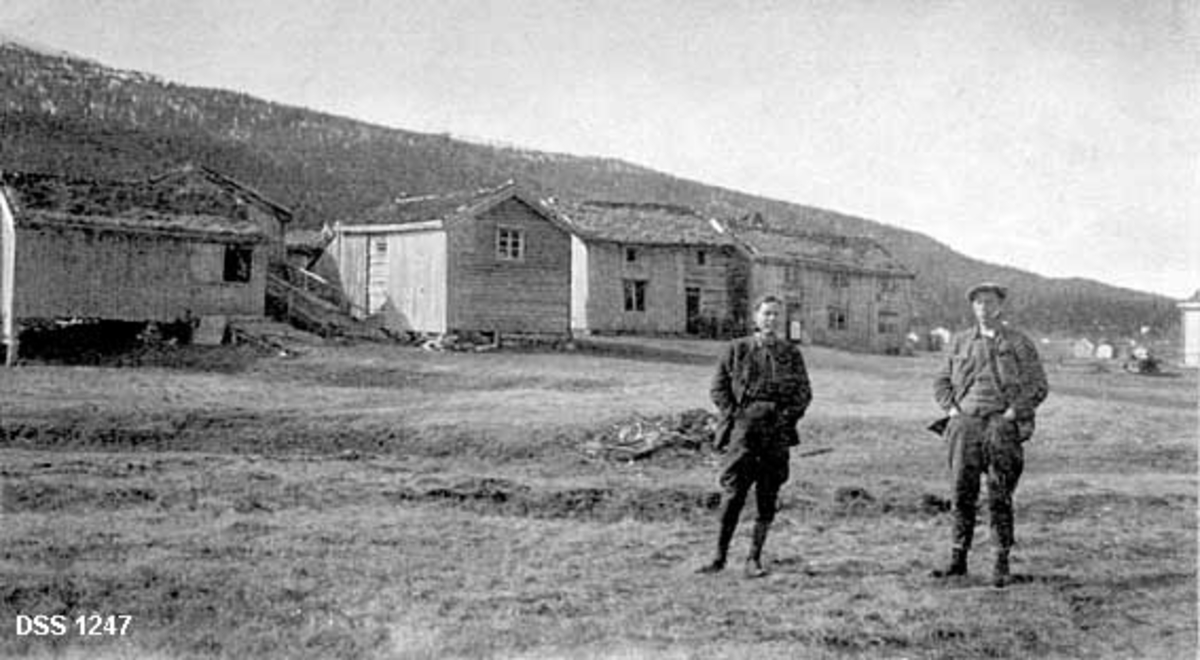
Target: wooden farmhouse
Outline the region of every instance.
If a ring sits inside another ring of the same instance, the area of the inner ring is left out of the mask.
[[[478,333],[498,340],[504,335],[566,336],[569,332],[571,257],[571,236],[565,223],[548,207],[510,182],[492,189],[396,199],[355,219],[336,223],[327,253],[336,261],[338,275],[356,314],[377,318],[389,329],[427,333]]]
[[[653,203],[595,202],[555,202],[555,209],[572,228],[572,285],[571,328],[576,333],[682,334],[711,336],[739,334],[745,322],[747,272],[748,260],[722,226],[688,208]]]
[[[765,294],[775,294],[784,300],[787,333],[791,339],[848,349],[876,352],[897,352],[903,347],[911,317],[911,286],[915,275],[898,262],[880,245],[869,238],[806,232],[744,222],[733,224],[732,233],[750,256],[749,300]]]
[[[173,196],[164,181],[110,182],[70,180],[50,175],[7,173],[0,177],[0,316],[11,357],[23,320],[83,319],[146,322],[170,322],[214,316],[262,316],[264,308],[266,276],[272,245],[262,226],[244,214],[234,212],[227,196],[219,194],[206,197],[193,191]],[[185,211],[169,210],[175,203]]]

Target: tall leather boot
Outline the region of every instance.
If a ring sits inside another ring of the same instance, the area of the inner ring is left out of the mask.
[[[1011,582],[1011,577],[1009,561],[1009,555],[1010,553],[1008,548],[999,548],[996,553],[993,574],[993,586],[997,588],[1006,588]]]
[[[740,511],[727,509],[721,517],[721,525],[718,537],[717,548],[713,560],[697,569],[695,573],[702,574],[716,573],[723,570],[725,566],[729,547],[737,526]]]
[[[769,572],[762,566],[761,559],[762,550],[770,527],[770,523],[756,522],[753,530],[751,548],[746,563],[744,571],[745,577],[750,578],[758,578],[766,576]]]
[[[944,568],[936,569],[930,573],[931,577],[937,578],[941,579],[967,575],[967,565],[968,549],[960,547],[954,547],[952,550],[950,563]]]

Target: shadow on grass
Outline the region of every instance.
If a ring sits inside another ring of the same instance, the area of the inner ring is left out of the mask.
[[[259,359],[273,353],[267,349],[244,345],[195,345],[190,343],[191,335],[190,328],[177,328],[178,324],[160,326],[165,329],[152,337],[145,335],[146,323],[103,321],[64,325],[46,324],[36,326],[21,332],[20,357],[23,363],[69,366],[134,367],[150,367],[204,372],[235,373],[246,371]]]

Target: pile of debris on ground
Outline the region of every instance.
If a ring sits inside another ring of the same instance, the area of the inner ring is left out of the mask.
[[[419,346],[426,351],[486,352],[502,349],[525,349],[574,350],[574,342],[557,335],[521,334],[501,334],[493,332],[453,332],[432,334],[422,333],[408,333],[408,342]]]
[[[286,323],[263,318],[238,318],[229,320],[220,343],[249,345],[261,350],[268,351],[282,357],[289,357],[299,354],[312,347],[321,345],[325,342],[320,336],[297,328]]]
[[[701,409],[690,409],[677,414],[654,416],[637,416],[612,424],[608,428],[586,435],[581,449],[587,456],[611,461],[627,463],[660,457],[711,459],[716,453],[714,441],[719,418],[717,414]],[[834,452],[832,447],[816,447],[792,452],[792,458],[807,458]]]
[[[629,462],[643,460],[662,454],[702,456],[711,453],[718,417],[713,413],[700,409],[690,409],[677,414],[656,416],[638,416],[618,422],[588,436],[583,443],[583,452],[591,457],[620,462]]]
[[[490,336],[479,333],[445,333],[428,336],[415,335],[412,339],[424,350],[437,352],[446,351],[477,352],[485,352],[498,349],[501,345],[495,335]]]

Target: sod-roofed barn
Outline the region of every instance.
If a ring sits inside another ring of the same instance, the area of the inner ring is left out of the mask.
[[[192,195],[182,211],[172,211],[170,188],[151,181],[119,181],[73,180],[46,174],[6,173],[0,176],[0,317],[4,322],[6,342],[11,344],[24,320],[81,319],[144,322],[169,322],[213,316],[262,316],[265,302],[265,280],[271,244],[260,225],[234,212],[222,214],[226,200],[219,194],[208,206]]]
[[[167,212],[204,214],[251,222],[260,228],[265,239],[265,248],[272,263],[286,261],[286,235],[294,217],[291,210],[248,185],[216,170],[204,166],[188,164],[174,169],[142,182],[132,182],[126,185],[129,194],[136,196],[138,205]]]
[[[751,299],[770,292],[783,298],[788,337],[807,342],[850,349],[892,353],[903,348],[911,317],[911,291],[914,275],[877,242],[867,237],[811,232],[771,226],[759,218],[732,223],[732,233],[750,256],[751,270],[749,290]]]
[[[687,207],[653,203],[598,201],[576,202],[557,201],[553,206],[572,228],[572,330],[585,333],[683,334],[712,336],[738,334],[745,321],[747,263],[736,242],[714,221]]]
[[[333,240],[327,250],[337,264],[340,279],[353,308],[393,329],[426,333],[482,333],[499,338],[504,335],[539,335],[562,336],[569,334],[571,241],[567,226],[542,202],[510,182],[494,188],[399,198],[356,217],[335,223]]]

